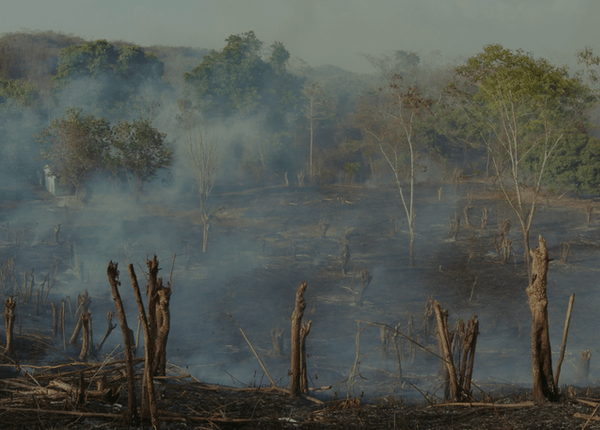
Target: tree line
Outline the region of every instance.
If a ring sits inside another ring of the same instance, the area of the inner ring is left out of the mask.
[[[43,157],[41,162],[51,164],[64,186],[74,190],[81,186],[74,173],[67,173],[59,155],[60,127],[83,127],[82,133],[100,133],[80,140],[93,146],[124,134],[126,127],[151,127],[157,137],[156,120],[167,112],[168,101],[177,100],[177,111],[167,114],[181,118],[192,112],[202,118],[203,127],[243,120],[252,124],[219,144],[228,148],[227,162],[252,181],[265,182],[281,181],[286,173],[315,185],[337,182],[372,181],[396,183],[401,195],[429,165],[435,164],[442,182],[457,165],[467,174],[481,172],[502,180],[498,184],[527,183],[537,191],[568,190],[579,193],[597,193],[600,186],[599,142],[593,135],[594,124],[589,114],[596,103],[595,71],[599,61],[589,49],[578,54],[584,72],[575,73],[529,53],[508,50],[499,45],[490,45],[458,67],[446,65],[439,54],[422,55],[401,49],[385,55],[365,55],[376,73],[362,76],[330,66],[314,68],[291,55],[280,41],[266,47],[252,31],[228,37],[222,51],[174,47],[140,47],[125,42],[85,41],[74,36],[48,32],[8,34],[0,37],[0,135],[4,157],[15,175],[28,175],[41,161],[18,155],[25,146]],[[107,171],[134,172],[122,155],[118,170],[114,159],[102,162]],[[14,125],[26,118],[33,133],[20,135],[21,142],[15,142]],[[144,174],[135,178],[137,193],[152,176]],[[172,118],[176,126],[167,131],[177,137],[184,136],[177,118]],[[111,139],[105,137],[106,126],[90,127],[93,122],[110,122]],[[95,149],[90,149],[89,166],[99,166]],[[519,218],[524,226],[529,223],[522,201]],[[409,195],[404,203],[409,223],[412,216]],[[149,139],[162,142],[165,152],[174,151],[166,139]],[[113,143],[109,154],[119,150]],[[168,167],[168,162],[155,168]]]

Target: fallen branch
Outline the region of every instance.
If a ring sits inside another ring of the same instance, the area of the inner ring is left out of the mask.
[[[270,381],[273,386],[277,386],[276,385],[262,361],[250,342],[242,329],[233,317],[232,315],[227,312],[226,313],[232,320],[238,328],[254,354],[266,375]]]

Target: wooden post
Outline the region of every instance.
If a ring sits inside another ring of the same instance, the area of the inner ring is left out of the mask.
[[[137,410],[137,404],[136,400],[134,372],[133,366],[132,341],[130,335],[130,331],[127,324],[126,316],[118,288],[120,284],[119,278],[118,263],[113,264],[110,260],[107,270],[108,279],[111,286],[112,293],[117,309],[124,340],[128,387],[128,412],[126,419],[128,424],[136,422],[138,417]]]
[[[539,246],[534,250],[529,250],[532,258],[532,273],[530,285],[526,289],[529,300],[529,305],[532,318],[532,328],[531,337],[532,353],[533,399],[538,402],[547,400],[554,401],[558,398],[553,376],[551,350],[547,307],[548,303],[546,291],[547,287],[547,275],[549,259],[545,239],[539,235]]]
[[[144,332],[145,348],[145,364],[143,381],[142,402],[142,417],[147,418],[149,414],[154,428],[158,429],[160,425],[156,397],[153,380],[152,365],[155,353],[154,346],[154,339],[150,336],[148,319],[144,307],[136,276],[133,265],[129,263],[128,268],[136,301],[138,306],[139,314]]]
[[[15,314],[14,310],[17,302],[13,299],[13,295],[10,295],[8,299],[5,299],[5,306],[4,315],[5,325],[6,343],[6,347],[4,357],[9,357],[13,356],[14,352],[14,339],[13,335],[14,329]]]
[[[301,393],[301,329],[301,322],[306,306],[306,302],[303,295],[307,288],[307,282],[303,281],[301,284],[296,293],[295,308],[291,318],[292,319],[291,336],[291,381],[290,392],[292,398],[299,396]]]
[[[438,334],[440,338],[440,342],[444,356],[444,358],[448,371],[453,400],[457,402],[461,400],[458,382],[456,378],[456,372],[453,360],[450,344],[448,337],[447,318],[447,311],[441,308],[438,302],[434,300],[433,304],[436,315],[438,326]]]

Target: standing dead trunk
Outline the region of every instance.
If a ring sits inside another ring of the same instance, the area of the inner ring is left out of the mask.
[[[447,320],[448,316],[447,310],[441,308],[438,302],[434,300],[433,304],[437,320],[437,326],[439,339],[443,356],[448,373],[452,395],[454,401],[460,401],[461,399],[460,387],[456,378],[456,372],[453,359],[450,340],[448,334]]]
[[[273,347],[273,351],[274,355],[279,356],[283,355],[283,347],[284,331],[278,326],[271,330],[271,338]]]
[[[207,249],[208,240],[209,234],[210,222],[207,220],[205,220],[203,226],[203,253],[205,253]]]
[[[159,428],[160,422],[159,423],[158,411],[153,379],[153,369],[151,365],[154,361],[155,356],[154,339],[151,335],[149,329],[150,325],[145,311],[133,265],[129,263],[128,268],[136,301],[138,306],[139,314],[144,332],[145,342],[145,364],[143,381],[142,402],[142,417],[146,419],[150,416],[154,428]],[[157,260],[155,255],[154,260]]]
[[[471,385],[473,370],[476,345],[478,334],[479,322],[475,314],[469,321],[462,336],[463,345],[462,346],[462,361],[460,369],[459,384],[462,389],[462,392],[471,398]]]
[[[303,295],[307,288],[307,282],[302,282],[296,293],[295,308],[291,318],[292,319],[291,336],[291,387],[290,389],[291,397],[296,397],[300,395],[302,390],[301,385],[302,358],[301,357],[301,337],[302,319],[306,306],[306,302]]]
[[[80,312],[80,317],[78,321],[74,331],[69,341],[69,344],[75,345],[83,324],[83,315],[87,313],[92,301],[89,294],[86,289],[81,296],[78,296],[78,301],[79,303],[78,308]]]
[[[162,279],[159,278],[157,294],[158,294],[158,302],[156,310],[157,330],[155,341],[155,352],[153,364],[154,376],[166,376],[166,351],[168,336],[170,329],[170,313],[169,306],[171,291],[171,286],[169,282],[167,288],[162,286]]]
[[[89,311],[85,313],[82,313],[80,321],[82,322],[82,328],[83,332],[82,337],[82,348],[79,356],[79,360],[83,360],[90,355],[92,346],[90,340],[90,336],[91,332],[90,328],[91,322],[91,312]]]
[[[310,321],[307,323],[302,325],[302,327],[300,330],[300,370],[301,374],[300,383],[300,391],[305,394],[308,393],[308,380],[306,358],[306,338],[310,332],[312,321]]]
[[[130,334],[130,330],[127,324],[126,316],[118,289],[120,283],[119,279],[118,263],[113,264],[110,260],[107,270],[107,274],[111,287],[113,298],[115,301],[117,309],[124,340],[128,387],[128,412],[126,419],[128,424],[136,422],[138,417],[137,408],[133,362],[133,354],[132,347],[133,343]]]
[[[13,335],[14,331],[15,311],[14,310],[16,306],[16,302],[11,294],[8,299],[5,299],[5,304],[4,317],[5,323],[6,345],[4,357],[12,357],[14,354],[14,339]]]
[[[549,334],[548,312],[547,310],[548,304],[546,291],[547,287],[547,275],[549,259],[545,239],[539,235],[539,244],[536,249],[529,251],[532,259],[531,270],[531,281],[526,290],[529,300],[529,305],[532,318],[532,330],[531,335],[532,353],[533,397],[535,401],[557,400],[557,391],[553,377],[551,349]]]
[[[165,288],[162,283],[162,278],[156,278],[159,270],[159,263],[155,254],[152,260],[147,260],[146,263],[149,270],[148,285],[148,311],[147,315],[149,332],[149,337],[154,343],[153,347],[154,351],[153,360],[150,364],[153,376],[165,376],[166,372],[166,348],[168,336],[170,329],[170,318],[169,303],[171,291],[171,286],[170,284]]]

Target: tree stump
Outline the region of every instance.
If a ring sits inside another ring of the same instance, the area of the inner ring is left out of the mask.
[[[127,373],[128,389],[128,413],[126,416],[126,422],[130,424],[137,421],[137,410],[133,362],[132,345],[132,339],[130,335],[130,330],[127,324],[126,316],[125,312],[118,288],[120,284],[119,278],[118,263],[113,264],[110,260],[107,270],[107,274],[111,287],[113,298],[115,302],[123,335],[125,347],[125,356]]]
[[[6,345],[4,357],[12,357],[14,354],[14,339],[13,332],[14,334],[15,308],[17,303],[11,294],[8,299],[5,299],[5,304],[4,317],[5,323]]]
[[[295,309],[292,315],[291,340],[291,385],[290,392],[292,398],[299,396],[302,391],[302,363],[306,361],[302,354],[302,343],[303,345],[302,335],[306,336],[310,330],[310,321],[307,328],[307,326],[302,327],[302,319],[306,306],[306,302],[303,295],[307,288],[307,282],[302,282],[296,293]]]
[[[532,318],[532,330],[531,334],[532,356],[533,395],[534,401],[538,402],[548,400],[553,401],[557,400],[558,395],[553,376],[551,349],[549,333],[548,313],[547,309],[548,303],[546,291],[547,287],[547,275],[549,259],[545,239],[539,235],[539,246],[534,250],[529,250],[532,258],[532,273],[530,285],[526,289],[529,300],[529,305]]]
[[[577,371],[576,383],[579,385],[585,384],[589,382],[589,370],[591,355],[590,349],[580,352],[580,357],[578,366]]]

